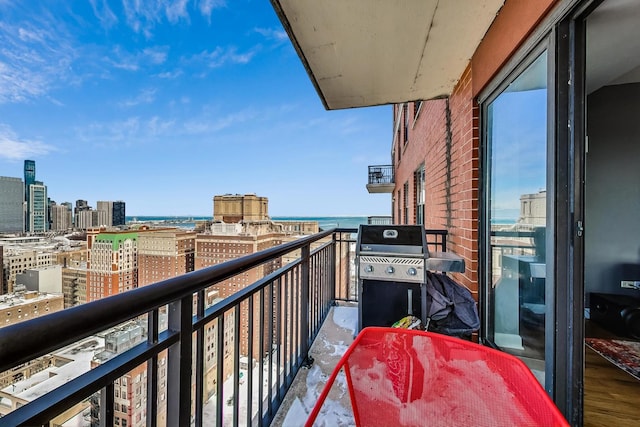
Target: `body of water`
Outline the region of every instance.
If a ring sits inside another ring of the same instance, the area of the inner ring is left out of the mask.
[[[274,221],[318,221],[320,229],[339,228],[357,228],[361,224],[367,224],[368,217],[364,216],[351,216],[329,217],[288,217],[280,216],[270,218]],[[191,229],[195,228],[195,221],[202,220],[211,220],[211,217],[168,216],[127,216],[126,219],[127,224],[146,223],[171,227],[177,227]]]

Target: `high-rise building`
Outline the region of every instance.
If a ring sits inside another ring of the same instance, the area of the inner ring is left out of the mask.
[[[125,201],[113,201],[112,224],[113,226],[117,226],[126,225],[126,216]]]
[[[259,221],[268,220],[268,199],[265,197],[259,197],[254,194],[236,195],[227,194],[223,195],[214,196],[214,205],[213,220],[222,221],[228,223],[234,223],[242,221]]]
[[[96,224],[96,226],[108,226],[106,227],[125,225],[126,222],[125,217],[125,202],[121,201],[97,201],[97,212],[105,212],[106,214],[105,218],[103,223]]]
[[[40,181],[36,181],[36,174],[35,161],[31,160],[25,160],[24,165],[24,186],[25,184],[24,200],[26,204],[25,230],[32,233],[44,232],[48,230],[48,203],[46,186]]]
[[[130,290],[138,287],[138,265],[137,254],[139,232],[123,231],[106,231],[102,229],[88,230],[87,237],[88,259],[87,270],[87,302],[89,302]]]
[[[97,201],[97,205],[96,210],[103,215],[100,215],[103,222],[99,223],[94,225],[98,226],[103,226],[110,227],[112,226],[113,206],[113,201]]]
[[[24,160],[24,177],[25,191],[26,189],[25,196],[25,201],[28,202],[29,198],[29,189],[30,185],[35,183],[36,175],[35,160]]]
[[[67,206],[63,205],[58,205],[54,202],[50,205],[51,219],[50,223],[51,225],[51,230],[58,231],[63,231],[72,228],[72,215],[71,211]]]
[[[181,275],[194,270],[195,256],[195,242],[196,236],[195,232],[176,229],[154,230],[140,234],[138,240],[138,286],[143,286]]]
[[[27,210],[28,214],[28,226],[27,231],[34,233],[46,232],[48,228],[48,221],[47,212],[48,208],[47,195],[47,188],[41,181],[37,181],[29,186],[29,201]]]
[[[106,227],[106,223],[107,213],[103,211],[98,211],[91,209],[86,210],[82,210],[77,212],[75,219],[75,228],[82,230],[86,230],[90,228],[97,227]]]
[[[91,210],[91,208],[86,200],[84,200],[78,199],[80,200],[76,200],[74,209],[73,210],[73,219],[74,225],[76,228],[85,229],[92,226],[90,223],[88,227],[82,227],[80,226],[78,216],[80,212]],[[86,218],[85,221],[86,223]]]
[[[24,232],[25,222],[24,216],[25,196],[24,194],[25,190],[22,180],[18,178],[6,177],[0,177],[0,233],[20,233]]]

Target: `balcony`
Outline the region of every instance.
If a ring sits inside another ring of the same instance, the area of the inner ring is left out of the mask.
[[[367,189],[369,193],[392,193],[395,187],[395,181],[393,165],[376,165],[368,167],[368,180]]]
[[[314,375],[327,375],[354,337],[358,294],[355,271],[355,229],[333,229],[211,267],[3,328],[0,337],[0,372],[11,374],[13,381],[0,384],[0,425],[76,425],[109,426],[119,424],[128,417],[127,425],[218,425],[282,425],[288,416],[295,416],[300,400],[318,391],[311,381]],[[225,299],[211,298],[218,293],[216,284],[292,253],[299,254],[295,260]],[[427,243],[434,250],[445,250],[446,231],[427,230]]]

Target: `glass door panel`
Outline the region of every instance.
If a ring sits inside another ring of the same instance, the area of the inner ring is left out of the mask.
[[[540,382],[544,384],[545,354],[545,323],[548,311],[545,302],[546,288],[553,285],[547,274],[546,249],[546,236],[549,232],[547,220],[547,53],[545,51],[486,106],[487,184],[487,213],[486,234],[489,238],[487,290],[488,339],[505,351],[522,358],[532,370]]]

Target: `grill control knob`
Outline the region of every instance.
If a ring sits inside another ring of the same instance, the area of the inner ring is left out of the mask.
[[[371,265],[366,265],[364,269],[365,272],[368,273],[372,273],[374,271],[374,267]]]
[[[386,269],[386,273],[388,274],[392,274],[396,271],[395,270],[393,266],[388,266]]]
[[[407,270],[408,275],[412,276],[416,276],[417,275],[417,271],[416,268],[412,267]]]

